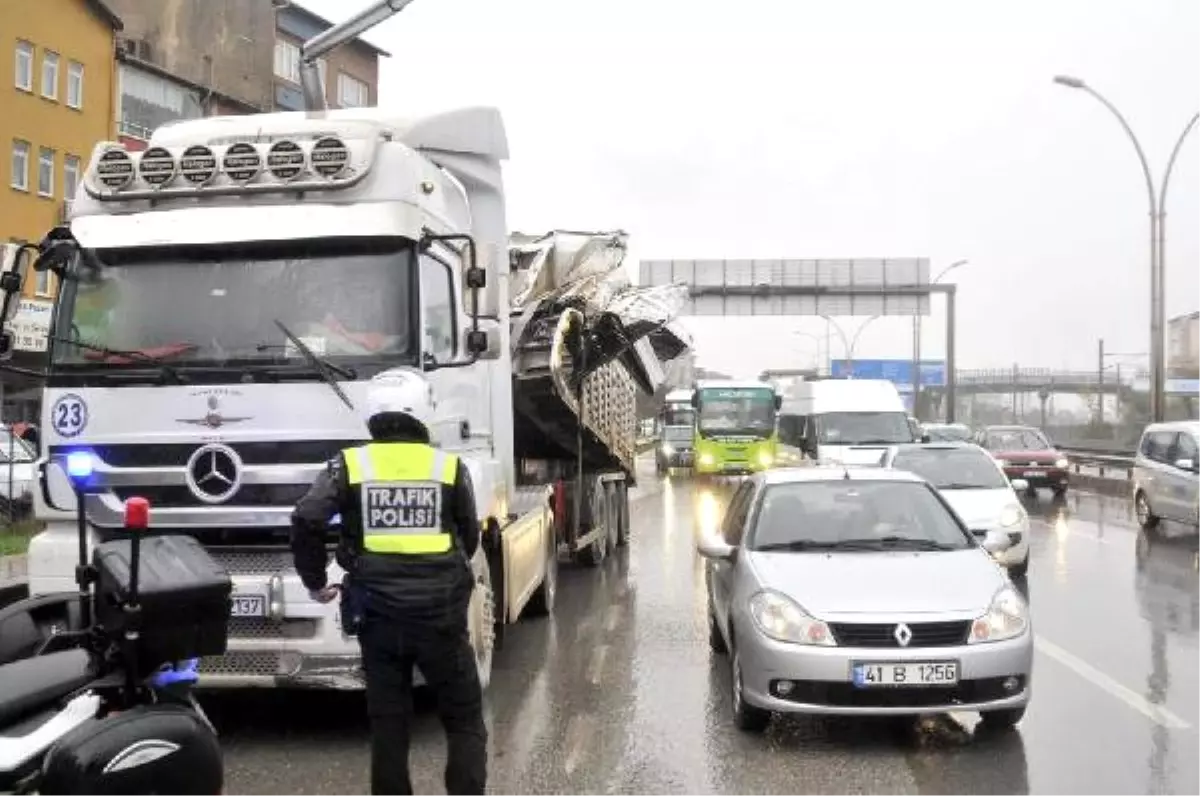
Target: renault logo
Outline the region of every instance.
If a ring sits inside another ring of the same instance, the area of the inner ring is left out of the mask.
[[[907,647],[912,638],[912,632],[908,625],[901,623],[896,626],[893,635],[900,647]]]
[[[198,448],[190,457],[186,466],[187,485],[195,497],[205,503],[216,504],[225,502],[237,492],[241,485],[243,463],[237,453],[228,446],[220,444],[209,444]]]

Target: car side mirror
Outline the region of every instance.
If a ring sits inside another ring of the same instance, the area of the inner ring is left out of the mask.
[[[1028,490],[1029,485],[1027,480],[1018,478],[1019,479],[1012,479],[1010,483],[1013,489],[1018,492]]]
[[[1197,464],[1195,460],[1191,458],[1181,458],[1175,461],[1175,467],[1188,471],[1195,471],[1197,468]]]
[[[700,555],[708,559],[733,561],[736,556],[736,548],[718,536],[712,535],[703,535],[698,543],[697,547]]]
[[[920,442],[924,444],[925,443],[930,443],[932,440],[931,436],[927,433],[920,434]]]
[[[990,554],[994,554],[1006,550],[1011,544],[1009,537],[1005,534],[995,531],[991,531],[984,529],[973,529],[971,532],[974,537],[981,540],[983,549]]]

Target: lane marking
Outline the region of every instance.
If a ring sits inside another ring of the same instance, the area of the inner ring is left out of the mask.
[[[603,675],[604,666],[607,658],[609,646],[604,644],[595,646],[586,674],[587,679],[594,685],[599,685]]]
[[[1054,659],[1085,679],[1122,701],[1160,726],[1170,729],[1187,729],[1192,725],[1163,706],[1154,704],[1080,658],[1039,635],[1035,635],[1035,646],[1036,650]]]
[[[563,764],[566,775],[570,776],[578,766],[580,759],[589,745],[594,731],[594,717],[590,714],[574,714],[568,721],[565,733],[565,745],[567,749]]]
[[[612,604],[606,611],[604,626],[606,633],[612,633],[619,622],[622,609],[621,604]]]

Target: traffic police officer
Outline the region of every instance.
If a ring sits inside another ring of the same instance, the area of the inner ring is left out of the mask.
[[[456,456],[431,447],[428,425],[435,405],[429,383],[415,372],[392,370],[375,377],[367,390],[367,423],[373,442],[344,450],[327,464],[292,514],[292,548],[296,569],[313,599],[327,603],[341,592],[343,625],[358,636],[362,653],[372,734],[371,779],[374,794],[412,794],[408,763],[413,665],[418,666],[435,695],[449,746],[445,782],[449,794],[483,794],[486,782],[486,730],[482,714],[482,693],[474,655],[469,642],[467,613],[475,578],[469,563],[479,543],[480,533],[469,472]],[[337,560],[348,575],[341,587],[327,584],[325,539],[333,516],[343,517]]]

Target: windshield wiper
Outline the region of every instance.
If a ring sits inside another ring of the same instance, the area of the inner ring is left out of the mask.
[[[146,354],[140,351],[116,349],[72,338],[55,335],[50,335],[49,339],[62,343],[75,346],[99,353],[107,357],[118,357],[147,363],[157,368],[163,376],[171,378],[178,384],[185,384],[187,380],[180,374],[178,370],[159,357]]]
[[[858,546],[880,549],[899,547],[921,550],[953,550],[960,549],[958,545],[927,539],[895,535],[889,536],[844,540],[842,544],[850,544]]]
[[[759,551],[794,551],[827,550],[846,549],[844,542],[827,542],[812,540],[794,540],[787,542],[768,543],[759,545],[754,550]]]
[[[325,360],[317,355],[301,340],[286,327],[280,320],[276,319],[274,323],[305,358],[321,378],[334,392],[337,396],[351,411],[355,411],[355,407],[349,398],[337,383],[332,374],[336,374],[344,378],[353,380],[356,376],[354,371],[343,368]]]

